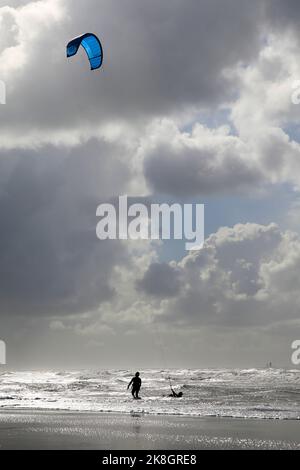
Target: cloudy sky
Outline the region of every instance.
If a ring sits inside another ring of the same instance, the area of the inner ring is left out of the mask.
[[[62,367],[247,367],[264,366],[268,360],[279,366],[291,367],[291,341],[300,338],[300,138],[299,129],[300,107],[291,101],[300,72],[300,3],[295,0],[150,0],[0,0],[0,78],[7,86],[7,105],[0,105],[0,338],[7,342],[8,368]],[[100,203],[114,200],[123,194],[148,200],[206,203],[206,239],[203,250],[187,253],[180,242],[99,241],[96,236],[96,209]],[[102,70],[91,73],[84,52],[67,61],[64,48],[70,39],[84,32],[95,32],[102,40],[105,56]]]

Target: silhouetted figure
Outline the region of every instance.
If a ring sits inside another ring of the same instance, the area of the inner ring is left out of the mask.
[[[127,390],[128,390],[131,385],[132,387],[132,388],[131,392],[134,399],[140,399],[140,397],[138,396],[141,386],[142,382],[139,376],[140,375],[139,372],[136,372],[135,376],[133,377],[128,385]]]
[[[182,392],[177,393],[173,390],[172,386],[171,389],[172,392],[169,396],[169,397],[180,398],[184,395],[183,394]]]

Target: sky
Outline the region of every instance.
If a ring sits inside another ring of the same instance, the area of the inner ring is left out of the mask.
[[[299,129],[300,105],[293,103],[294,84],[300,79],[300,4],[295,0],[173,0],[169,2],[138,0],[13,0],[0,2],[0,79],[6,83],[7,103],[0,106],[0,338],[7,344],[7,369],[55,368],[264,367],[269,360],[279,367],[295,367],[291,362],[291,343],[300,337],[300,152]],[[124,193],[134,200],[205,203],[205,241],[203,249],[188,253],[180,241],[115,240],[100,241],[96,236],[96,210],[99,204],[114,201]],[[103,68],[92,73],[83,50],[70,60],[66,58],[66,45],[70,39],[86,32],[96,32],[104,47]]]

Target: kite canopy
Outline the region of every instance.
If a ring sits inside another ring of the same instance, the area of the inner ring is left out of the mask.
[[[68,43],[67,48],[67,57],[71,57],[75,55],[81,45],[85,50],[89,59],[92,71],[101,67],[103,60],[103,51],[101,43],[95,34],[91,33],[88,33],[75,38]]]

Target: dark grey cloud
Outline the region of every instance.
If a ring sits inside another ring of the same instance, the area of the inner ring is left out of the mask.
[[[300,20],[299,16],[300,12],[300,6],[298,0],[286,0],[283,2],[279,0],[266,0],[265,5],[265,17],[269,25],[270,25],[282,31],[282,28],[299,28]],[[300,40],[299,30],[295,32]]]
[[[0,162],[1,183],[0,210],[1,229],[0,234],[0,304],[2,313],[19,314],[64,314],[88,311],[95,308],[102,302],[113,298],[114,290],[110,284],[110,275],[115,264],[126,262],[127,256],[125,248],[118,242],[101,242],[96,237],[96,209],[99,203],[124,189],[126,168],[117,158],[112,159],[112,148],[93,141],[70,151],[63,148],[47,148],[40,151],[7,152],[1,155]]]
[[[176,295],[180,292],[180,274],[179,270],[165,263],[152,263],[144,275],[143,279],[137,282],[137,290],[141,290],[147,294],[157,297],[172,297]]]
[[[159,145],[150,152],[145,159],[144,164],[144,175],[151,189],[156,192],[182,196],[188,196],[202,194],[211,194],[229,192],[249,191],[254,185],[257,190],[258,185],[264,182],[264,178],[259,166],[255,167],[251,162],[241,158],[241,155],[236,152],[234,148],[228,153],[222,164],[218,158],[219,151],[223,152],[224,149],[215,147],[210,150],[199,149],[187,147],[177,148],[171,145],[164,145]]]

